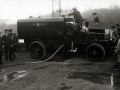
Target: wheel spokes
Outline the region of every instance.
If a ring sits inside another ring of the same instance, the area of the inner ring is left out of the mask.
[[[31,49],[31,52],[34,57],[41,57],[43,53],[42,48],[33,46]]]
[[[89,48],[88,53],[90,59],[96,60],[100,59],[102,55],[101,56],[102,53],[99,48],[94,46],[94,47]]]

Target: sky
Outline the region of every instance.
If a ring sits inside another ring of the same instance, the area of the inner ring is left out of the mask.
[[[44,15],[52,12],[52,0],[0,0],[0,19],[8,19],[15,20],[24,18],[28,18],[30,16],[35,16]],[[61,0],[61,8],[64,9],[73,9],[71,8],[76,7],[79,11],[83,12],[83,11],[88,9],[90,8],[94,9],[95,8],[107,8],[111,6],[112,5],[116,5],[120,6],[120,0]],[[58,9],[58,5],[56,4],[55,3],[55,2],[59,2],[57,1],[59,0],[54,0],[54,10]]]

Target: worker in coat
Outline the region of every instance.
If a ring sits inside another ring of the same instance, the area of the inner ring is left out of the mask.
[[[80,12],[74,7],[72,10],[73,10],[73,12],[68,14],[68,16],[69,16],[73,15],[74,17],[75,23],[77,23],[77,24],[84,21],[83,20],[83,19]]]
[[[4,49],[5,53],[5,60],[8,61],[9,61],[10,58],[10,61],[12,61],[12,55],[11,50],[12,52],[11,45],[11,36],[9,34],[9,30],[7,29],[6,28],[5,33],[2,37],[3,45],[4,43],[4,47],[5,51]],[[9,60],[8,58],[8,52],[9,53]]]
[[[96,12],[95,12],[92,14],[94,18],[93,22],[100,22],[99,17],[98,17]]]

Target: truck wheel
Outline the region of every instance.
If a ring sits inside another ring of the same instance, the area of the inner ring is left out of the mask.
[[[102,45],[95,43],[93,43],[89,45],[86,50],[86,55],[89,60],[95,61],[99,61],[104,59],[105,55],[105,51],[103,47],[104,46],[100,46]]]
[[[29,52],[32,57],[36,59],[43,59],[41,58],[45,57],[46,53],[46,50],[44,44],[38,41],[35,41],[31,43],[29,47]]]

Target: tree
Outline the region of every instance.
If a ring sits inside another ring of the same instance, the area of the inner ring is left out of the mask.
[[[29,16],[29,18],[33,18],[33,16]]]
[[[7,24],[3,23],[1,23],[0,27],[0,31],[3,32],[4,32],[5,29],[7,29]]]
[[[9,24],[7,28],[10,29],[12,29],[13,33],[17,33],[17,25],[15,24]]]

